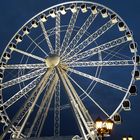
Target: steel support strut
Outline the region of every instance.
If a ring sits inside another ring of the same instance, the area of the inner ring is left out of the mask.
[[[25,120],[24,120],[22,125],[21,126],[20,130],[17,135],[17,137],[18,139],[20,135],[25,126],[25,124],[26,124],[28,119],[30,116],[30,115],[32,112],[38,99],[42,92],[44,87],[46,84],[46,83],[48,80],[51,73],[50,74],[51,70],[49,70],[45,75],[43,79],[43,81],[38,91],[38,93],[33,102],[32,103],[32,104],[26,116]]]
[[[55,94],[54,109],[54,136],[59,136],[60,134],[60,81],[59,79],[57,86],[56,87]]]
[[[58,76],[56,74],[55,76],[52,81],[52,78],[51,81],[49,85],[48,86],[46,91],[48,92],[44,95],[43,100],[40,105],[39,109],[36,116],[30,129],[28,133],[28,137],[30,137],[35,127],[36,128],[37,127],[38,128],[40,122],[42,117],[40,116],[44,115],[45,110],[44,112],[44,110],[47,108],[48,108],[50,107],[46,106],[47,102],[50,102],[48,101],[52,100],[52,96],[54,95],[54,90],[56,86],[56,84],[58,80]],[[36,130],[38,130],[37,128]]]
[[[58,75],[55,76],[55,79],[54,82],[55,82],[55,85],[53,86],[49,87],[53,89],[48,92],[51,92],[50,94],[51,94],[50,97],[46,103],[46,105],[45,105],[45,111],[44,111],[44,114],[41,123],[40,123],[40,128],[38,132],[37,137],[39,138],[40,137],[41,132],[44,125],[44,123],[48,115],[49,107],[50,108],[51,102],[54,95],[54,93],[56,89],[55,89],[56,88],[56,85],[58,81]],[[51,91],[52,91],[52,92]]]
[[[25,115],[26,111],[28,111],[27,114],[28,115],[30,115],[30,113],[33,109],[36,102],[42,91],[42,89],[45,85],[49,77],[52,72],[52,69],[48,69],[48,70],[45,74],[43,78],[41,80],[37,87],[36,87],[32,93],[32,95],[26,100],[24,104],[17,113],[14,117],[10,123],[9,121],[9,123],[2,135],[1,134],[0,139],[4,139],[4,138],[10,129],[12,127],[14,123],[18,123],[19,121],[22,117],[23,116]],[[20,129],[23,129],[24,124],[23,122],[22,128]],[[19,133],[21,133],[21,130],[20,131]],[[23,121],[25,122],[26,120]]]
[[[62,81],[63,84],[70,100],[71,105],[76,116],[77,122],[80,130],[81,132],[82,137],[83,135],[84,140],[88,140],[89,136],[91,139],[91,140],[95,140],[97,136],[96,135],[94,124],[94,123],[90,115],[82,102],[79,97],[71,83],[68,78],[65,71],[61,69],[58,68],[57,71],[58,69],[59,76]],[[93,124],[92,127],[87,124],[90,122]]]

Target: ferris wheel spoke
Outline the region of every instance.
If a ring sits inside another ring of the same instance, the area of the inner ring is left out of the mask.
[[[46,87],[44,86],[43,90],[46,88],[46,93],[47,91],[49,86],[51,81],[52,81],[53,78],[55,74],[54,72],[53,74],[51,74],[49,79],[48,80],[47,85],[46,83]],[[26,109],[26,114],[23,115],[18,122],[17,127],[26,115],[29,109],[29,107],[27,111]],[[41,106],[37,106],[40,107],[42,109],[44,108]],[[30,103],[32,103],[31,100]],[[45,113],[47,112],[42,112]],[[40,126],[39,124],[38,127]],[[44,98],[43,97],[43,99],[44,99]],[[29,103],[29,102],[28,101],[28,103]],[[29,134],[29,133],[28,132],[28,134]]]
[[[127,91],[127,89],[118,85],[115,84],[101,79],[88,74],[81,72],[80,71],[69,68],[68,71],[69,69],[69,71],[81,76],[95,81],[105,85],[113,88],[121,91],[126,93]]]
[[[42,129],[44,125],[44,123],[48,115],[48,111],[50,110],[50,105],[52,101],[52,99],[54,95],[57,90],[56,87],[57,89],[57,85],[55,85],[51,94],[44,107],[44,110],[42,115],[40,119],[39,118],[39,122],[37,126],[35,127],[37,127],[35,132],[35,136],[39,137],[41,133]]]
[[[108,60],[106,59],[108,56],[110,61],[113,56],[114,57],[121,60],[122,59],[130,59],[132,58],[125,55],[120,54],[122,53],[116,53],[118,54],[114,55],[115,51],[107,50],[103,52],[107,55],[102,59],[104,60]],[[109,57],[110,55],[111,57]]]
[[[65,57],[69,55],[68,54],[72,51],[70,50],[73,49],[77,44],[85,33],[89,27],[95,19],[96,18],[98,14],[95,15],[91,13],[90,15],[79,30],[77,34],[76,34],[72,40],[66,48],[62,55],[62,58],[67,58]]]
[[[126,36],[125,36],[118,38],[103,44],[91,49],[78,54],[77,55],[70,58],[65,62],[69,61],[67,62],[76,61],[89,57],[90,57],[94,55],[100,53],[98,52],[102,52],[110,49],[125,43],[127,42],[127,40]]]
[[[39,97],[42,92],[43,89],[46,83],[50,77],[51,73],[52,73],[52,69],[49,69],[45,74],[43,78],[42,78],[40,82],[36,87],[29,98],[26,100],[24,104],[13,118],[11,122],[8,125],[0,137],[0,139],[4,139],[4,138],[12,126],[12,125],[17,124],[18,124],[18,123],[23,117],[28,110],[28,112],[26,118],[26,120],[24,120],[23,124],[18,134],[21,133],[22,129],[23,129],[25,124],[24,122],[27,121],[28,117],[29,117],[31,112],[35,105],[37,100],[38,100]]]
[[[41,70],[37,70],[32,72],[19,77],[5,82],[1,84],[2,88],[3,89],[7,88],[11,86],[13,86],[22,82],[29,80],[33,78],[44,74],[46,70],[47,69],[39,69]]]
[[[102,59],[105,60],[108,57],[110,58],[108,60],[111,60],[112,57],[118,58],[117,58],[122,60],[122,59],[131,59],[131,57],[126,55],[126,54],[123,54],[119,52],[122,50],[123,48],[127,47],[128,44],[127,43],[125,44],[123,46],[118,49],[119,46],[112,49],[112,50],[107,50],[103,52],[106,53],[106,56]],[[110,57],[109,57],[110,56]]]
[[[48,36],[48,34],[45,28],[44,24],[40,19],[40,22],[39,22],[42,29],[44,35],[49,48],[49,49],[52,54],[54,50],[53,49],[52,45]]]
[[[134,61],[130,60],[111,60],[113,61],[107,60],[109,61],[82,61],[84,62],[81,61],[70,63],[67,64],[68,67],[91,67],[106,66],[111,66],[109,67],[114,66],[120,66],[118,67],[123,66],[133,66],[134,65]]]
[[[25,69],[36,69],[47,68],[46,64],[44,63],[41,63],[37,64],[12,64],[6,65],[5,64],[4,69],[22,69],[20,70]]]
[[[45,62],[45,59],[44,59],[40,57],[27,52],[21,50],[16,48],[13,48],[12,50],[19,53],[27,56],[35,59],[40,61]]]
[[[57,92],[58,89],[57,88],[58,84],[59,86],[58,75],[56,75],[56,79],[53,81],[56,81],[55,86],[54,85],[51,93],[50,92],[50,97],[46,103],[44,110],[45,110],[43,113],[42,120],[40,122],[40,128],[38,128],[39,132],[38,130],[37,138],[38,136],[39,138],[44,125],[44,123],[48,115],[48,114],[52,100],[53,96],[54,96],[55,92]]]
[[[19,131],[17,135],[17,137],[18,139],[21,134],[30,116],[36,104],[36,103],[44,89],[45,89],[46,85],[46,83],[49,79],[49,77],[51,73],[48,73],[52,71],[53,70],[49,70],[45,75],[41,85],[40,86],[38,90],[39,91],[34,91],[37,92],[37,94],[32,96],[34,97],[31,98],[32,103],[26,116],[26,117],[23,122]]]
[[[79,13],[79,10],[76,11],[76,12],[72,14],[69,24],[67,30],[65,34],[65,36],[63,40],[63,42],[61,48],[60,54],[62,57],[62,55],[65,50],[65,49],[68,45],[73,31],[74,27],[75,24]]]
[[[46,105],[51,99],[52,101],[52,98],[54,94],[54,89],[55,89],[58,78],[58,77],[56,74],[53,80],[51,80],[51,82],[47,87],[45,92],[47,93],[45,94],[44,95],[43,99],[39,107],[39,109],[33,122],[31,127],[30,128],[28,132],[28,137],[30,137],[33,131],[37,130],[37,126],[38,127],[42,117],[43,114],[44,116],[44,111],[46,114],[45,108],[46,110]]]
[[[79,97],[76,91],[71,83],[68,78],[65,71],[61,69],[57,69],[58,71],[59,76],[62,81],[63,84],[68,95],[70,101],[73,108],[74,112],[76,111],[77,113],[75,114],[77,121],[78,119],[78,124],[80,125],[80,129],[84,128],[86,129],[82,131],[85,132],[86,132],[91,136],[92,140],[94,140],[93,137],[93,133],[91,131],[90,126],[89,128],[88,123],[91,123],[92,125],[92,130],[96,129],[95,128],[94,126],[96,125],[94,124],[93,120],[88,112],[88,111]],[[81,125],[79,124],[84,123]],[[80,119],[81,123],[79,121]]]
[[[4,105],[5,109],[9,108],[11,106],[20,99],[28,93],[33,89],[36,87],[40,80],[41,75],[39,76],[34,80],[27,85],[25,87],[15,94],[9,99],[5,102],[4,101],[3,107]]]
[[[49,55],[40,47],[42,46],[40,46],[36,43],[34,39],[33,39],[28,35],[27,35],[30,40],[43,52],[47,57]]]
[[[60,80],[59,80],[56,87],[55,94],[54,110],[54,136],[59,136],[60,134]]]
[[[55,53],[59,55],[60,53],[60,14],[58,11],[56,14],[56,28],[55,41]]]
[[[96,102],[84,89],[72,78],[69,74],[68,76],[75,84],[89,99],[103,112],[108,118],[109,116],[109,114]]]
[[[73,58],[74,57],[80,52],[84,49],[94,41],[101,36],[116,24],[114,22],[114,25],[110,19],[109,21],[102,26],[92,34],[86,39],[82,42],[76,47],[70,50],[70,52],[65,56],[64,60]]]

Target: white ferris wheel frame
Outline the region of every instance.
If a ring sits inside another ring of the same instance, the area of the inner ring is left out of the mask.
[[[24,27],[28,24],[33,20],[35,19],[42,14],[51,10],[52,9],[56,8],[57,7],[63,6],[75,3],[78,4],[83,4],[81,3],[95,5],[106,9],[112,13],[113,13],[117,16],[119,20],[123,22],[126,26],[127,30],[131,33],[130,29],[129,28],[125,22],[119,15],[109,8],[103,5],[97,3],[86,1],[72,1],[70,2],[66,2],[59,4],[56,5],[46,9],[42,11],[33,17],[24,24],[15,34],[9,42],[8,44],[3,52],[3,53],[0,60],[2,60],[3,56],[11,42],[15,39],[16,36],[23,28]],[[124,97],[116,109],[109,117],[111,120],[115,114],[119,112],[120,112],[120,110],[124,101],[125,101],[125,99],[129,98],[130,94],[129,96],[129,91],[134,81],[134,73],[132,73],[132,76],[131,81]],[[135,62],[133,66],[134,66],[133,72],[134,71],[137,69],[137,65]],[[132,36],[132,43],[136,43],[135,42],[133,38]],[[4,111],[5,115],[9,118],[5,110]],[[43,61],[45,60],[38,57],[39,60]],[[136,58],[136,52],[134,52],[135,60]],[[79,75],[80,75],[84,74],[82,72],[80,73],[79,71]],[[64,80],[64,78],[60,76],[62,81]],[[71,71],[76,73],[77,72],[71,69]],[[94,77],[91,77],[89,75],[85,75],[85,76],[89,76],[91,79],[92,78]],[[60,70],[58,70],[58,72],[61,76],[60,71]],[[22,53],[26,55],[26,52],[22,52]],[[98,78],[95,79],[95,77],[94,80],[98,81]],[[47,19],[49,16],[51,15],[47,15]],[[19,52],[21,51],[17,50],[15,51]],[[32,56],[34,55],[31,56],[36,58],[36,56]],[[34,67],[33,64],[32,67]],[[43,71],[42,74],[44,74]],[[23,136],[22,133],[21,136]],[[91,64],[86,64],[89,65]],[[68,8],[67,10],[69,10]],[[102,82],[104,82],[103,80]],[[118,88],[117,86],[116,88]]]

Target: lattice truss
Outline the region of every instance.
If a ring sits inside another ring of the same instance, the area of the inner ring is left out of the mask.
[[[101,116],[105,119],[111,118],[116,124],[121,124],[121,110],[129,111],[131,108],[129,97],[136,95],[137,90],[136,88],[135,81],[140,79],[138,67],[140,62],[140,58],[137,54],[137,44],[134,40],[132,33],[124,21],[115,12],[104,6],[96,3],[75,1],[60,4],[47,9],[36,15],[20,28],[7,45],[1,57],[0,70],[0,119],[2,129],[0,139],[8,138],[10,136],[11,139],[17,138],[38,137],[50,134],[48,130],[52,129],[54,130],[52,135],[56,136],[63,135],[61,132],[62,128],[67,127],[66,131],[72,132],[71,114],[68,110],[72,109],[73,114],[78,125],[80,131],[71,135],[73,135],[80,132],[83,139],[87,140],[91,139],[92,140],[98,139],[94,122],[97,116]],[[64,120],[63,114],[68,117],[69,121]],[[54,122],[51,124],[48,122]]]

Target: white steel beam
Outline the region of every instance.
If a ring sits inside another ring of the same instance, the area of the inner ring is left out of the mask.
[[[28,119],[30,116],[36,104],[36,103],[40,96],[48,80],[51,73],[49,73],[49,71],[45,74],[42,84],[40,85],[40,89],[39,87],[38,92],[35,98],[34,99],[33,101],[32,99],[32,105],[31,105],[27,114],[23,122],[19,131],[18,130],[17,138],[19,138],[22,132],[22,131],[24,128],[28,120]]]
[[[134,64],[135,63],[131,60],[111,60],[109,61],[82,61],[84,62],[80,61],[77,62],[67,63],[68,68],[69,67],[93,67],[104,66],[102,67],[106,66],[110,67],[115,66],[120,66],[118,67],[123,66],[133,66]]]
[[[68,70],[71,72],[72,72],[79,75],[83,77],[85,77],[89,79],[93,80],[100,83],[113,88],[121,91],[126,93],[127,91],[127,89],[125,88],[110,82],[103,80],[99,78],[97,78],[91,75],[81,72],[80,71],[69,68]]]
[[[55,53],[59,55],[60,53],[60,14],[58,11],[56,14],[56,28],[55,41]]]
[[[36,87],[40,80],[41,76],[41,75],[38,77],[30,83],[27,85],[22,89],[11,97],[5,102],[4,101],[3,105],[6,110],[8,108],[16,102],[21,98],[24,96],[30,91]]]
[[[72,77],[68,75],[68,76],[75,84],[89,99],[103,112],[108,118],[109,116],[109,115],[97,102],[84,90]]]
[[[62,58],[66,58],[71,51],[77,44],[81,38],[85,33],[89,27],[95,19],[97,16],[97,14],[95,15],[91,13],[90,15],[79,30],[70,43],[67,47],[62,55]]]
[[[55,94],[54,109],[54,136],[59,136],[60,134],[60,80],[59,80],[56,87]]]
[[[28,34],[27,36],[36,46],[37,47],[47,56],[49,55],[45,52],[47,51],[45,51],[40,47],[42,46],[40,46],[36,43],[34,39],[32,39]]]
[[[91,117],[88,112],[88,111],[85,107],[82,101],[76,92],[76,91],[68,78],[66,74],[66,72],[64,75],[65,79],[69,86],[70,87],[75,99],[76,99],[79,105],[79,107],[86,120],[86,122],[90,122],[93,123],[93,121]],[[63,72],[64,72],[64,71],[63,70]],[[94,127],[94,124],[93,125]]]
[[[4,69],[36,69],[47,68],[47,67],[45,63],[42,63],[38,64],[9,64],[4,66]]]
[[[71,51],[67,53],[66,56],[63,57],[65,57],[64,60],[68,58],[70,58],[76,56],[76,54],[78,54],[80,52],[93,42],[98,38],[104,34],[106,32],[112,27],[116,24],[113,24],[111,20],[110,20],[102,26],[96,31],[92,34],[86,39],[77,46],[75,48],[71,48],[70,50]]]
[[[56,89],[56,87],[58,80],[58,76],[56,73],[56,79],[53,81],[57,82],[54,84],[56,85],[51,87],[54,89],[50,90],[51,94],[50,92],[50,98],[48,98],[48,99],[45,106],[45,111],[43,112],[42,119],[40,122],[40,126],[39,124],[40,127],[38,131],[37,137],[40,137],[42,129],[43,129],[44,123],[48,115],[49,110],[53,96],[54,96],[54,93]]]
[[[45,93],[42,101],[39,107],[39,109],[33,122],[30,129],[29,129],[28,133],[28,137],[31,137],[31,135],[36,125],[37,128],[39,125],[40,120],[41,120],[42,116],[44,113],[45,108],[46,109],[45,105],[46,107],[46,102],[50,102],[48,101],[52,98],[49,98],[54,95],[53,89],[54,89],[55,86],[56,88],[57,79],[58,81],[58,77],[56,74],[55,77],[52,79],[54,80],[50,79],[51,80],[50,82],[49,80],[50,84],[49,83],[46,89],[46,93]],[[48,106],[47,107],[48,109]]]
[[[23,75],[19,77],[5,82],[1,84],[2,88],[2,89],[7,88],[9,87],[20,83],[31,79],[36,77],[39,76],[43,75],[45,73],[46,69],[39,69],[41,70],[37,70],[27,74]]]
[[[45,59],[44,59],[40,57],[27,52],[21,50],[16,48],[12,48],[12,50],[19,53],[27,56],[35,59],[40,61],[45,62]]]
[[[42,29],[43,33],[45,37],[45,39],[49,48],[49,49],[52,54],[54,50],[53,49],[52,45],[48,36],[48,34],[45,27],[43,22],[40,20],[40,22],[39,22]]]
[[[114,40],[112,40],[108,42],[103,44],[96,47],[83,52],[73,56],[69,58],[70,59],[65,61],[68,62],[68,61],[70,62],[73,61],[71,62],[76,61],[89,57],[93,57],[92,56],[99,53],[100,52],[104,52],[102,51],[108,50],[115,47],[125,43],[127,42],[127,40],[126,36],[125,36],[118,38]]]
[[[65,34],[65,36],[63,40],[61,48],[60,55],[62,55],[62,54],[65,50],[68,45],[73,31],[74,27],[75,24],[78,16],[79,10],[76,11],[76,12],[72,14],[69,24],[67,30]]]
[[[38,99],[39,95],[40,96],[42,89],[45,85],[46,83],[49,78],[50,74],[52,73],[52,69],[48,69],[48,70],[44,76],[41,80],[41,82],[40,82],[32,93],[32,95],[26,100],[24,104],[13,118],[12,120],[8,125],[4,131],[0,136],[0,139],[4,139],[4,138],[12,126],[14,124],[18,124],[18,123],[22,117],[23,117],[26,112],[28,116],[27,115],[27,119],[29,115],[30,115],[31,111],[34,107],[35,104]],[[23,125],[22,128],[20,129],[23,129]],[[27,112],[28,109],[28,114]]]
[[[85,108],[84,104],[82,104],[80,99],[79,99],[77,94],[74,88],[68,79],[65,73],[62,69],[60,71],[58,68],[58,71],[60,78],[61,79],[66,90],[68,95],[73,108],[73,110],[76,110],[79,116],[83,126],[84,127],[80,128],[80,129],[82,133],[82,128],[86,129],[83,131],[85,132],[81,134],[83,135],[81,136],[84,136],[84,133],[87,133],[88,133],[85,138],[88,139],[87,136],[88,134],[91,138],[91,140],[95,140],[95,133],[94,128],[95,130],[94,125],[92,129],[88,126],[88,119],[90,119],[90,122],[92,120],[90,116],[89,118],[90,114],[89,116],[88,112],[85,112],[86,108]],[[79,127],[80,126],[80,122],[78,121]],[[77,121],[78,119],[77,117]]]

